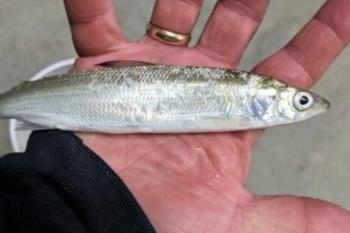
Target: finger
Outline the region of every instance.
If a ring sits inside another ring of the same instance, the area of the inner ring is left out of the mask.
[[[71,28],[73,40],[77,53],[81,56],[93,56],[105,53],[112,50],[121,42],[126,41],[117,23],[112,0],[64,0],[65,5]]]
[[[253,35],[256,31],[261,22],[269,1],[270,0],[219,0],[214,10],[202,35],[197,47],[212,56],[226,63],[237,65],[245,49]]]
[[[237,231],[242,232],[278,233],[281,232],[303,232],[314,233],[323,232],[344,233],[349,231],[350,227],[350,213],[343,209],[333,204],[318,200],[309,198],[301,198],[290,196],[273,196],[269,197],[258,197],[245,207],[242,216],[242,224],[239,225]]]
[[[350,41],[350,16],[349,12],[350,6],[350,0],[328,0],[325,4],[310,22],[282,49],[258,65],[255,69],[256,72],[272,76],[280,79],[291,85],[303,88],[309,88],[319,80],[321,76],[327,69],[343,49],[347,46]]]
[[[203,0],[157,0],[155,6],[152,17],[151,22],[155,25],[160,27],[177,33],[186,34],[190,34],[196,22],[200,12]]]

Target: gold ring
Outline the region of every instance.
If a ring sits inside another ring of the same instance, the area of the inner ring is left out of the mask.
[[[185,46],[189,43],[191,39],[191,35],[182,34],[173,32],[154,25],[150,23],[149,23],[147,27],[147,33],[150,37],[154,39],[162,42],[169,45],[181,46]]]

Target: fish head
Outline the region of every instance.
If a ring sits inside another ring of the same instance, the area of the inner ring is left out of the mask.
[[[302,90],[292,87],[287,87],[278,92],[278,106],[277,110],[278,114],[282,121],[290,122],[290,123],[302,121],[313,117],[323,113],[327,111],[330,107],[330,103],[325,99],[318,95],[310,91]]]

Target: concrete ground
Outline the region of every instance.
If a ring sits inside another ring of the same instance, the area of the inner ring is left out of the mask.
[[[313,120],[287,127],[279,127],[268,130],[263,140],[258,145],[254,158],[252,172],[247,185],[254,193],[265,194],[292,194],[316,197],[332,201],[350,209],[350,145],[349,141],[350,137],[350,109],[347,104],[350,97],[349,85],[350,63],[350,49],[347,49],[338,59],[321,81],[314,89],[330,100],[332,104],[332,108],[330,112]],[[39,69],[55,61],[75,56],[70,37],[62,1],[26,0],[0,1],[0,92],[22,81],[26,80]],[[279,0],[272,1],[265,20],[257,35],[249,47],[242,63],[241,68],[249,69],[254,64],[274,51],[288,41],[316,11],[326,1],[322,0],[303,1],[305,0]],[[140,37],[144,32],[145,24],[148,20],[151,12],[153,1],[149,0],[118,0],[116,2],[120,21],[128,36],[134,40]],[[7,131],[7,122],[0,120],[0,155],[11,151]],[[201,18],[195,33],[196,39],[215,1],[207,1]]]

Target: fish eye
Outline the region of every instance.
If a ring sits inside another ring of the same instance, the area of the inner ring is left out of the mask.
[[[306,92],[297,92],[294,97],[293,102],[295,108],[301,111],[307,110],[308,109],[313,106],[314,102],[314,98],[313,97],[310,93]]]

